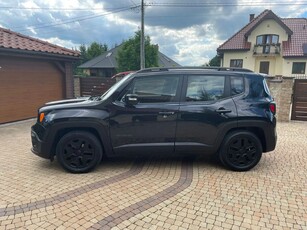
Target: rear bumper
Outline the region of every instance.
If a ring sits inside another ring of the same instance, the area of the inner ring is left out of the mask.
[[[275,148],[277,143],[277,139],[276,124],[274,127],[270,129],[269,135],[267,135],[266,142],[266,147],[265,152],[273,151]]]

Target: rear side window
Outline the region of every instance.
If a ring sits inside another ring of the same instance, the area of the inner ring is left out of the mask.
[[[243,77],[232,77],[230,78],[231,84],[231,95],[235,95],[240,94],[244,92],[244,88]]]
[[[189,76],[188,79],[186,97],[186,101],[215,101],[224,98],[224,93],[225,77],[223,76],[205,76],[197,75],[195,76]]]

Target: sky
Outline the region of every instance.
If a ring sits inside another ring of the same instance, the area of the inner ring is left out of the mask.
[[[248,23],[250,14],[258,15],[267,8],[280,17],[285,18],[307,17],[307,0],[145,0],[145,34],[149,35],[153,44],[158,44],[160,51],[180,64],[187,66],[199,66],[205,64],[216,55],[216,48]],[[78,49],[81,44],[88,45],[94,42],[105,43],[111,48],[134,36],[135,32],[139,30],[141,26],[140,0],[31,0],[0,0],[0,27],[6,28],[19,33],[40,39],[71,49]]]

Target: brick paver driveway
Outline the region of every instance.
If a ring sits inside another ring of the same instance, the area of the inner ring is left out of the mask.
[[[130,158],[106,160],[93,173],[77,175],[64,172],[56,161],[51,163],[32,154],[30,150],[30,127],[33,121],[27,121],[22,123],[0,126],[0,229],[164,229],[307,229],[307,182],[306,178],[307,154],[307,123],[278,123],[278,145],[275,151],[264,155],[258,166],[251,171],[242,173],[228,171],[216,163],[205,158],[180,156],[174,157],[149,157],[145,159]]]

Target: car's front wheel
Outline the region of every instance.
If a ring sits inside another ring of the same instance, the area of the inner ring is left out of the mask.
[[[235,171],[246,171],[252,168],[257,165],[261,158],[262,154],[262,146],[260,141],[258,137],[252,133],[247,131],[237,131],[228,134],[225,138],[220,149],[219,154],[219,158],[222,163],[227,167]]]
[[[81,131],[74,131],[66,134],[61,138],[57,145],[56,152],[57,159],[64,169],[70,172],[75,173],[83,173],[88,172],[92,170],[101,162],[102,156],[102,148],[100,143],[96,136],[89,132]]]

